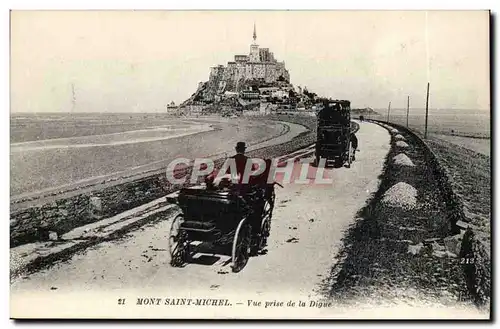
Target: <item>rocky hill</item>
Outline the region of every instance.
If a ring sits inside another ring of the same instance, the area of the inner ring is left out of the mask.
[[[352,109],[351,110],[351,115],[361,115],[365,116],[380,115],[379,113],[370,108],[364,108],[360,109],[358,108],[354,108]]]
[[[261,99],[261,88],[270,88],[274,87],[272,95],[270,90],[267,90],[268,96],[274,96],[278,94],[283,97],[284,91],[288,92],[290,88],[281,91],[281,87],[290,87],[290,76],[284,62],[276,59],[273,52],[266,48],[259,47],[257,43],[257,35],[256,28],[254,25],[253,39],[248,54],[235,54],[233,60],[228,61],[226,65],[218,65],[211,67],[208,81],[200,83],[195,93],[180,106],[203,106],[215,103],[219,103],[228,98],[239,98],[251,101]]]

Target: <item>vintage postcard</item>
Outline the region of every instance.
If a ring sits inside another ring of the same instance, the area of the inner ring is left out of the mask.
[[[10,17],[10,318],[179,319],[491,319],[491,184],[490,11],[131,11],[34,11],[12,10]]]

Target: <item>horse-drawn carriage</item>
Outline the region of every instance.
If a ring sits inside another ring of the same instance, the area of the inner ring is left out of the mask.
[[[196,252],[196,247],[191,243],[197,241],[221,247],[231,254],[231,267],[233,272],[239,272],[247,263],[250,256],[258,254],[267,244],[267,239],[270,233],[272,215],[275,197],[274,184],[254,185],[243,186],[237,184],[221,189],[210,189],[203,185],[185,188],[167,196],[167,200],[178,205],[182,212],[175,217],[171,225],[169,237],[169,246],[172,266],[181,266],[189,261],[191,256]]]
[[[346,164],[348,168],[352,163],[355,151],[351,145],[351,131],[350,108],[350,102],[346,100],[333,100],[326,99],[322,100],[320,109],[317,114],[317,140],[315,150],[315,161],[318,165],[321,159],[330,160],[334,161],[336,168]]]

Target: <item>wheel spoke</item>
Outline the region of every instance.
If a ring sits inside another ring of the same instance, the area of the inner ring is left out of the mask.
[[[245,266],[248,261],[250,250],[251,239],[250,238],[250,229],[248,225],[242,223],[239,229],[236,233],[235,239],[233,242],[234,246],[233,247],[233,272],[238,272]]]
[[[185,260],[186,256],[188,252],[189,243],[185,234],[181,229],[181,224],[184,220],[182,215],[175,217],[173,221],[170,229],[169,240],[169,248],[171,259],[171,266],[179,266],[183,264]]]

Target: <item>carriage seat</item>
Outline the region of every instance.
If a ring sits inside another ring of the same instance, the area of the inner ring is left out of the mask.
[[[182,228],[190,231],[209,232],[215,230],[216,226],[215,222],[213,221],[205,221],[187,220],[182,223]]]

